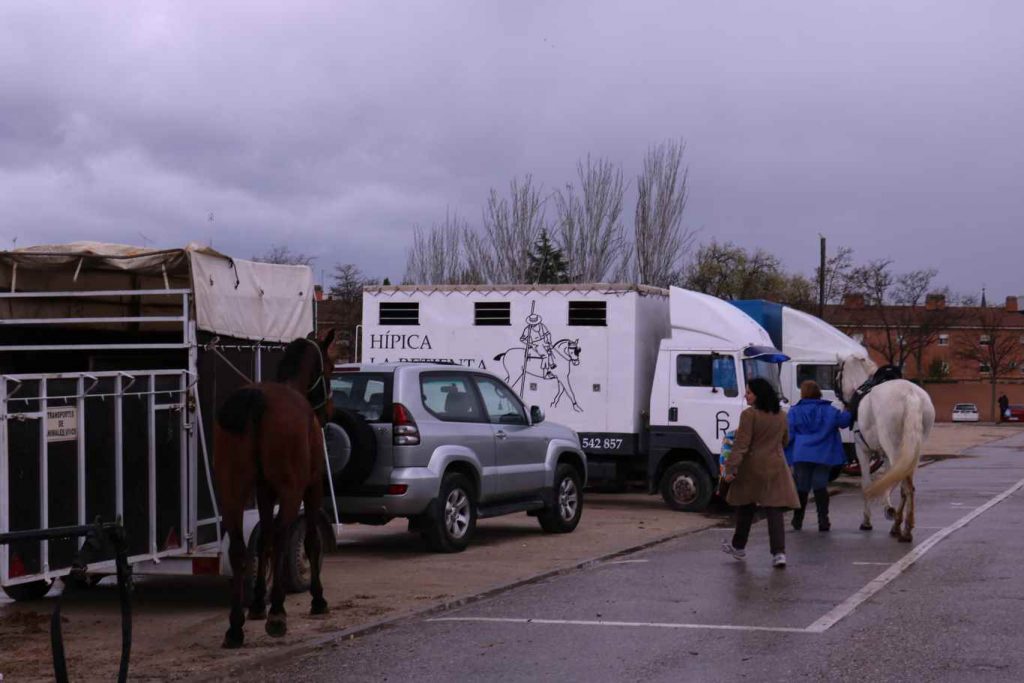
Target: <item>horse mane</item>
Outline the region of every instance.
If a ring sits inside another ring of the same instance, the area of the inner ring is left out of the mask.
[[[284,382],[297,377],[301,370],[304,357],[309,352],[311,340],[303,338],[297,338],[291,342],[286,346],[284,354],[277,370],[276,380],[279,382]],[[315,341],[313,344],[319,348]]]

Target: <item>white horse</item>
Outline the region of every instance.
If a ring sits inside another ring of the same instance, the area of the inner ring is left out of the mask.
[[[895,520],[890,533],[903,542],[911,542],[915,516],[914,489],[913,477],[919,463],[923,446],[934,423],[935,411],[929,395],[914,383],[902,379],[888,381],[873,388],[859,403],[855,441],[857,455],[861,470],[864,506],[862,530],[871,530],[870,501],[884,494],[886,498],[886,517]],[[857,389],[875,373],[877,366],[868,359],[852,356],[841,362],[838,381],[841,397],[848,401]],[[872,484],[869,465],[872,453],[884,455],[888,469]],[[896,483],[900,485],[901,501],[898,509],[893,508],[891,492]]]
[[[563,396],[569,396],[574,411],[583,412],[577,401],[571,382],[570,375],[572,367],[580,364],[581,349],[578,340],[563,339],[554,343],[551,348],[555,367],[548,367],[543,357],[532,353],[524,347],[511,348],[495,356],[494,361],[501,361],[505,370],[505,380],[522,396],[524,392],[527,376],[556,381],[558,389],[551,404],[555,408]]]

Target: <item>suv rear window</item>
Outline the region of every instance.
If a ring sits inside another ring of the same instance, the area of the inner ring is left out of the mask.
[[[343,373],[334,376],[331,381],[333,393],[333,402],[335,409],[349,411],[358,414],[369,422],[390,422],[391,416],[393,375],[389,373]]]

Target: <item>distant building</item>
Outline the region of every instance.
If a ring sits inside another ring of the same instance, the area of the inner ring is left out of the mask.
[[[1017,296],[1007,297],[1003,307],[971,306],[948,306],[944,295],[928,295],[924,306],[867,305],[862,294],[847,295],[842,304],[825,307],[826,320],[868,348],[875,363],[902,365],[905,377],[920,382],[934,399],[939,420],[949,421],[953,402],[972,402],[978,405],[983,420],[988,419],[992,408],[991,384],[993,369],[984,359],[986,345],[995,343],[1003,361],[998,368],[996,395],[1006,393],[1012,403],[1024,403],[1024,315]]]

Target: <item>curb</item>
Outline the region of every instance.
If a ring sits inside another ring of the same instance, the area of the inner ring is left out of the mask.
[[[699,528],[671,533],[642,543],[577,562],[571,565],[546,571],[488,589],[481,592],[460,597],[421,609],[402,613],[379,620],[363,624],[281,648],[238,663],[198,680],[207,681],[218,681],[237,678],[240,674],[254,674],[253,667],[264,668],[311,653],[322,648],[375,633],[397,625],[401,622],[419,619],[473,604],[522,587],[591,567],[609,560],[648,549],[676,539],[703,532],[708,529],[729,526],[730,520],[719,520]]]

